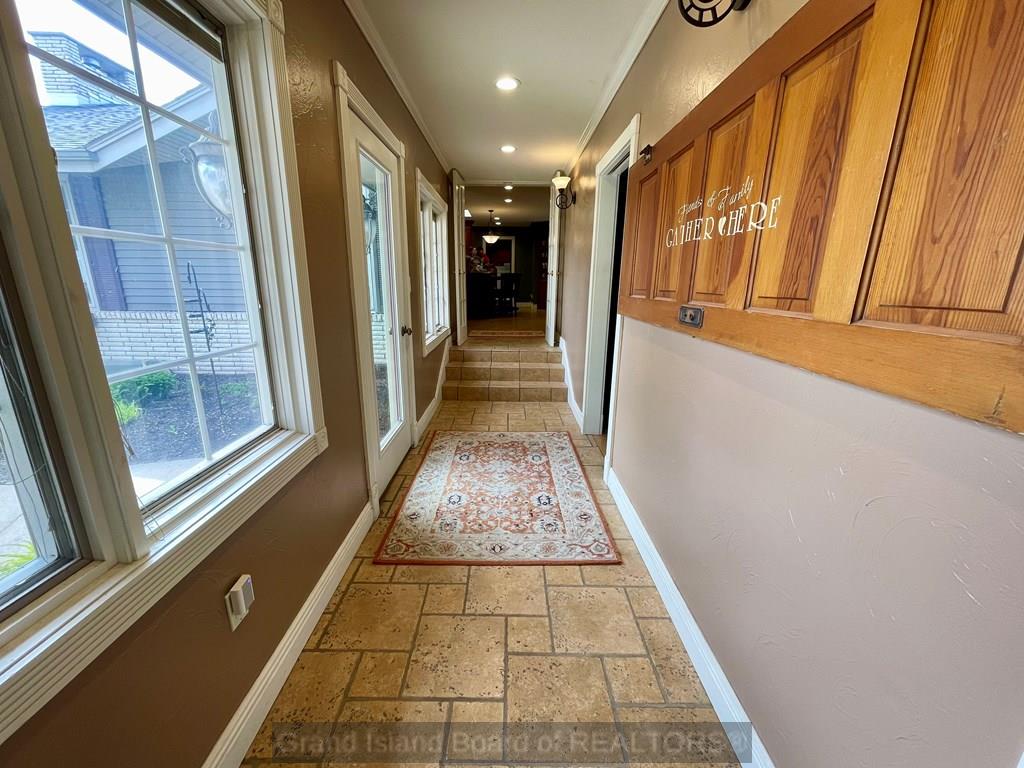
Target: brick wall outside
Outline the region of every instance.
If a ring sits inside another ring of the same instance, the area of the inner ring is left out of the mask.
[[[184,353],[180,321],[176,312],[101,311],[93,313],[93,320],[104,361],[109,366],[120,361],[155,361],[183,357]],[[213,349],[226,349],[252,343],[247,314],[243,313],[219,312],[208,315],[208,322],[214,323]],[[252,352],[234,356],[215,358],[217,373],[254,373]],[[195,354],[205,354],[207,350],[205,338],[201,333],[191,335]],[[193,318],[189,324],[194,331],[202,326]]]

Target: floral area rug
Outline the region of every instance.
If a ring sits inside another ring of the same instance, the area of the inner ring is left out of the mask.
[[[386,564],[617,564],[621,561],[567,432],[498,433],[435,431],[418,471],[377,552],[374,562]]]

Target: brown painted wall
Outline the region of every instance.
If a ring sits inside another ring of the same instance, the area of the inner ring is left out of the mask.
[[[629,320],[623,323],[612,466],[777,767],[816,768],[823,766],[1016,766],[1024,745],[1017,714],[1024,710],[1020,648],[1024,646],[1024,471],[1024,441],[1020,437],[699,339]],[[593,167],[636,112],[641,113],[641,145],[655,141],[803,4],[803,0],[760,1],[711,31],[686,27],[671,2],[575,170],[580,200],[568,215],[563,322],[577,399],[581,394],[587,289],[593,218]]]
[[[304,208],[316,222],[306,221],[307,236],[332,245],[335,258],[344,263],[347,242],[341,203],[340,160],[337,132],[337,111],[331,81],[330,61],[339,60],[352,80],[406,147],[405,179],[412,316],[417,415],[422,415],[435,395],[443,357],[443,344],[424,359],[422,352],[422,271],[419,263],[416,170],[420,170],[446,201],[451,200],[447,176],[342,0],[290,0],[285,4],[290,85],[302,174]],[[329,287],[349,314],[350,291],[347,282]]]
[[[330,76],[332,58],[341,61],[354,81],[407,147],[409,210],[415,212],[415,170],[418,166],[448,199],[446,176],[340,0],[288,0],[286,6],[287,50],[320,371],[330,447],[0,748],[0,765],[27,768],[75,766],[123,768],[182,768],[200,766],[366,502],[365,474],[337,134]],[[234,634],[230,632],[224,613],[223,594],[243,571],[254,575],[257,600],[250,615]],[[434,395],[441,358],[440,350],[425,359],[416,347],[417,411],[422,412]],[[410,228],[411,285],[419,286],[415,230]],[[414,325],[418,328],[421,309],[414,290]]]

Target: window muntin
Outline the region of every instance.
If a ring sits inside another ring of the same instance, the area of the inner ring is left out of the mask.
[[[423,278],[423,339],[426,353],[450,332],[450,304],[447,265],[447,238],[446,207],[422,178],[420,184],[420,226],[421,266]]]
[[[16,0],[61,184],[63,196],[118,421],[140,506],[150,506],[274,427],[274,415],[255,270],[225,63],[209,30],[197,24],[178,6],[110,0]]]
[[[3,246],[0,242],[0,617],[6,616],[31,592],[69,565],[80,559],[82,554],[79,536],[72,522],[72,512],[56,468],[57,457],[50,453],[52,442],[47,440],[40,412],[45,399],[29,372],[28,363],[32,353],[14,318],[18,308]]]

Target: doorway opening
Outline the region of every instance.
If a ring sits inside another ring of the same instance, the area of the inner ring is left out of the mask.
[[[610,365],[615,358],[616,330],[618,315],[616,308],[618,300],[624,232],[625,228],[626,196],[629,172],[627,167],[618,177],[617,200],[612,271],[611,292],[607,332],[606,365]],[[613,376],[606,374],[602,407],[602,425],[601,434],[607,436],[610,424]]]
[[[504,339],[543,340],[545,316],[544,309],[547,299],[547,253],[549,234],[547,186],[496,185],[487,186],[468,184],[465,193],[464,263],[468,342]]]
[[[625,202],[628,171],[638,157],[639,115],[636,115],[597,165],[593,244],[591,267],[583,389],[583,399],[580,416],[583,432],[589,434],[608,434],[610,440],[613,427],[615,386],[614,366],[617,353],[617,296],[625,213]]]

